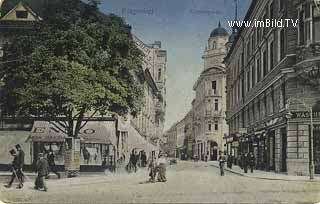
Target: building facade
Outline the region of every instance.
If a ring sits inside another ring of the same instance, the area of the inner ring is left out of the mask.
[[[165,50],[161,49],[161,42],[157,41],[150,45],[145,44],[135,36],[132,36],[138,48],[144,53],[143,72],[136,76],[137,82],[143,85],[144,89],[144,101],[140,115],[135,118],[129,116],[126,118],[106,116],[107,117],[96,116],[96,120],[105,127],[99,137],[106,136],[110,137],[111,148],[107,147],[103,149],[99,149],[101,145],[96,142],[85,141],[86,144],[81,144],[81,164],[102,166],[101,165],[104,156],[104,152],[109,152],[114,157],[112,163],[115,164],[115,161],[124,158],[129,159],[129,155],[132,149],[145,150],[148,154],[152,151],[159,151],[159,139],[161,139],[165,115],[166,100],[166,72],[167,54]],[[0,2],[1,9],[0,28],[0,51],[5,43],[10,42],[10,36],[26,30],[34,29],[34,22],[42,20],[43,10],[46,6],[48,2],[47,0],[22,0],[4,0]],[[43,141],[36,141],[37,145],[26,142],[30,132],[36,128],[33,120],[24,118],[11,120],[4,111],[1,112],[0,135],[7,135],[8,141],[3,143],[8,147],[4,151],[0,153],[0,163],[5,162],[11,159],[7,153],[9,149],[18,143],[25,147],[26,151],[34,152],[36,145],[41,146],[40,151],[47,147],[53,148],[57,147],[59,154],[56,158],[65,157],[60,150],[64,148],[64,139],[57,141],[50,141],[42,134]],[[91,157],[101,159],[90,162],[84,162],[82,154],[84,147],[92,155],[99,155]],[[41,124],[45,130],[53,129],[48,125],[45,126]],[[26,164],[31,164],[32,160],[27,157]],[[34,137],[30,140],[35,143]],[[108,122],[102,119],[107,118]],[[4,52],[0,52],[2,57]],[[105,126],[109,123],[113,125]],[[129,25],[127,29],[131,29]],[[32,153],[26,155],[31,155]]]
[[[228,132],[228,128],[226,122],[226,117],[225,113],[226,109],[226,95],[225,91],[226,83],[226,73],[223,61],[227,53],[227,49],[226,44],[229,38],[228,32],[219,23],[218,27],[212,31],[208,40],[202,59],[204,68],[202,72],[194,85],[193,89],[196,94],[195,98],[192,102],[192,108],[181,121],[171,127],[178,129],[181,140],[183,139],[183,148],[180,147],[180,152],[183,152],[184,159],[195,158],[204,160],[206,156],[210,160],[217,160],[219,151],[224,151],[224,142],[223,138]]]
[[[300,20],[296,27],[292,24],[287,27],[260,27],[240,28],[233,42],[225,61],[227,68],[227,118],[230,134],[226,139],[228,143],[228,153],[233,155],[239,161],[240,154],[247,152],[253,152],[256,159],[255,164],[257,168],[279,172],[286,172],[291,175],[308,175],[312,170],[320,174],[320,138],[319,127],[320,119],[318,114],[319,108],[319,59],[319,46],[320,36],[319,23],[320,11],[312,0],[253,0],[244,20],[262,20],[273,19],[282,20],[287,19]],[[315,168],[311,168],[311,157],[314,158]],[[313,126],[311,127],[310,110],[313,114]]]
[[[208,43],[205,49],[203,57],[204,63],[204,69],[194,86],[193,89],[196,93],[196,97],[192,104],[193,117],[193,131],[195,138],[194,149],[194,153],[199,158],[203,159],[206,154],[210,160],[217,160],[219,151],[224,151],[223,136],[228,133],[228,129],[225,118],[226,104],[226,95],[225,91],[226,83],[226,78],[225,65],[222,63],[227,53],[226,45],[229,35],[219,22],[219,27],[213,30],[208,40]]]

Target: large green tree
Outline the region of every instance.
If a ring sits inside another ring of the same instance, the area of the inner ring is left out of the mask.
[[[84,3],[79,0],[50,0],[43,12],[43,20],[35,24],[35,29],[31,32],[20,33],[12,37],[10,43],[4,47],[4,63],[0,71],[2,79],[2,104],[11,115],[28,116],[32,115],[49,117],[59,125],[69,136],[77,137],[80,130],[85,125],[83,121],[85,116],[103,115],[114,113],[121,115],[131,114],[136,115],[140,110],[143,93],[141,85],[137,82],[135,77],[137,73],[141,73],[142,54],[135,45],[127,25],[122,19],[112,14],[108,15],[102,14],[98,9],[98,1],[91,1]],[[60,121],[61,116],[65,117],[65,121]]]

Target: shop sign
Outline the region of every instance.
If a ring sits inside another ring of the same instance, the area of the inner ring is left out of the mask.
[[[310,118],[310,112],[306,111],[301,111],[297,112],[292,112],[292,118]],[[320,118],[320,112],[316,111],[318,112],[313,112],[312,114],[313,118]]]
[[[240,134],[247,134],[248,130],[247,132],[247,128],[239,128],[238,130]]]
[[[239,147],[239,143],[240,142],[236,141],[232,143],[232,147],[237,148],[235,147]]]

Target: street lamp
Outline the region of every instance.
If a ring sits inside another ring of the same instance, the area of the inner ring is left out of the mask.
[[[310,157],[309,170],[309,174],[310,180],[314,179],[314,162],[313,145],[313,111],[312,106],[309,106],[304,103],[304,102],[297,98],[289,98],[287,101],[287,105],[290,105],[290,101],[293,99],[301,103],[305,108],[309,109],[310,113],[310,127],[311,125],[310,132],[311,132],[310,135]],[[290,119],[291,118],[292,114],[289,111],[288,115]],[[286,107],[287,109],[289,108],[287,107]]]

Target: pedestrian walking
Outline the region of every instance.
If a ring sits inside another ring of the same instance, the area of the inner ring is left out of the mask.
[[[247,173],[248,169],[248,155],[246,152],[243,157],[243,165],[244,173]]]
[[[250,152],[249,155],[249,162],[251,173],[253,173],[253,171],[255,164],[255,160],[254,156],[252,152]]]
[[[36,179],[35,182],[35,186],[34,188],[38,190],[43,189],[45,191],[49,190],[48,189],[46,186],[45,182],[45,178],[48,174],[48,169],[49,167],[47,159],[44,157],[43,153],[39,153],[39,160],[37,162],[37,170],[38,174]]]
[[[224,169],[226,158],[225,156],[221,151],[220,154],[218,161],[219,159],[219,163],[220,171],[221,176],[224,176]]]
[[[47,157],[47,158],[49,166],[49,170],[47,178],[49,178],[50,171],[51,172],[52,172],[56,174],[59,180],[61,177],[61,176],[59,172],[57,171],[57,167],[55,163],[55,156],[53,151],[51,150],[50,149]]]
[[[141,165],[142,167],[146,167],[147,163],[147,159],[146,152],[144,151],[142,151],[141,156]]]
[[[17,155],[18,157],[18,165],[17,174],[21,176],[21,182],[23,185],[24,181],[24,175],[23,170],[25,158],[25,154],[20,144],[16,144],[15,147],[18,153]]]
[[[133,168],[134,172],[137,172],[137,163],[139,159],[139,154],[138,156],[136,152],[133,148],[131,155],[130,153],[129,163],[127,169],[131,172]]]
[[[166,168],[167,162],[165,157],[163,153],[162,152],[159,156],[158,160],[157,161],[158,176],[157,178],[159,182],[166,182],[167,178],[166,180]]]
[[[12,148],[9,152],[13,158],[12,164],[11,165],[11,169],[12,173],[11,178],[9,182],[5,187],[10,188],[15,179],[17,179],[19,183],[20,184],[16,187],[19,188],[19,189],[23,187],[22,178],[22,174],[18,171],[19,167],[19,160],[17,152],[13,149]]]
[[[157,166],[156,159],[153,154],[152,157],[150,161],[148,166],[150,179],[149,181],[154,182],[155,182],[155,180],[157,172]]]

